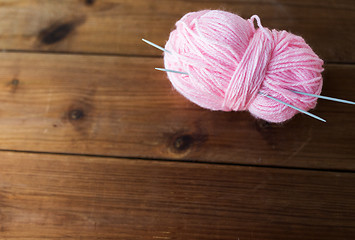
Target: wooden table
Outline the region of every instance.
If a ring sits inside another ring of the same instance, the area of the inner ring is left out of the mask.
[[[165,74],[153,69],[164,65],[161,52],[143,43],[143,37],[163,46],[175,22],[188,12],[204,9],[222,9],[237,13],[246,19],[257,13],[266,27],[287,30],[302,36],[325,61],[323,94],[353,100],[355,91],[355,5],[353,0],[258,0],[202,0],[198,1],[172,0],[0,0],[0,164],[0,239],[32,240],[37,239],[207,239],[235,240],[355,239],[355,107],[348,105],[320,100],[313,113],[327,119],[327,124],[300,114],[284,124],[272,124],[252,118],[248,112],[214,112],[202,109],[186,100],[173,89]]]

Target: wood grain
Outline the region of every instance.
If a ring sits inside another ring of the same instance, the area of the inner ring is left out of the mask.
[[[222,9],[238,13],[245,18],[257,13],[266,27],[287,30],[302,36],[327,63],[325,67],[323,94],[354,101],[355,57],[354,53],[355,25],[355,6],[353,0],[247,0],[99,0],[0,0],[0,168],[0,239],[27,240],[48,239],[52,240],[97,239],[152,239],[246,240],[250,239],[275,240],[316,240],[353,239],[355,235],[355,110],[353,106],[320,100],[314,113],[326,119],[326,124],[300,114],[285,124],[271,124],[252,118],[248,112],[212,112],[198,107],[175,92],[164,73],[154,71],[154,67],[162,67],[161,52],[143,43],[141,37],[164,45],[175,22],[188,12],[203,9]]]
[[[300,239],[304,240],[351,239],[355,234],[355,174],[344,173],[214,165],[208,164],[180,163],[71,156],[12,153],[0,152],[0,239],[214,239],[236,239],[291,240]]]
[[[353,106],[320,100],[314,113],[329,120],[324,123],[300,114],[285,124],[271,124],[252,118],[248,112],[214,112],[202,109],[189,102],[173,90],[165,74],[152,69],[162,64],[162,60],[155,58],[87,56],[47,54],[3,53],[0,56],[0,149],[101,155],[167,159],[178,159],[208,162],[266,165],[312,168],[355,170],[355,164],[355,110]],[[323,94],[353,100],[355,69],[354,65],[326,65]]]
[[[355,8],[353,0],[319,0],[278,0],[254,0],[250,1],[238,0],[230,0],[226,1],[212,0],[189,1],[183,0],[137,0],[133,1],[121,0],[104,0],[96,1],[74,0],[63,0],[59,1],[39,0],[28,1],[24,0],[0,0],[0,45],[2,49],[11,50],[71,52],[160,56],[160,52],[146,45],[141,41],[142,37],[163,45],[168,38],[170,30],[174,27],[174,23],[186,13],[203,9],[222,9],[235,12],[245,18],[257,14],[261,17],[263,25],[271,28],[284,29],[303,36],[306,40],[323,59],[329,62],[355,62],[353,38],[355,38]]]

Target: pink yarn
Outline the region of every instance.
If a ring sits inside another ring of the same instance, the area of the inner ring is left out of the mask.
[[[176,23],[176,29],[171,32],[170,37],[165,47],[170,53],[164,53],[165,68],[189,73],[187,75],[172,73],[167,74],[175,89],[191,101],[204,108],[213,110],[232,111],[248,110],[256,117],[272,122],[282,122],[293,117],[298,111],[284,105],[266,97],[259,93],[263,93],[283,101],[306,111],[315,107],[317,98],[298,94],[288,91],[292,90],[314,94],[320,94],[322,86],[322,78],[321,74],[323,62],[306,43],[303,38],[284,31],[270,30],[261,25],[259,17],[254,15],[248,21],[236,15],[228,12],[217,10],[205,10],[203,11],[189,13]],[[254,28],[254,20],[257,21],[258,28]]]

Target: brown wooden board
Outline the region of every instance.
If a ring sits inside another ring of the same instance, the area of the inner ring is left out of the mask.
[[[12,153],[0,152],[0,239],[214,239],[233,240],[237,239],[290,240],[294,239],[315,240],[352,239],[355,235],[355,174],[347,173],[250,167],[227,166],[208,164],[182,163],[70,156]]]
[[[355,62],[354,48],[355,28],[354,0],[322,0],[278,0],[253,0],[249,1],[239,0],[231,0],[227,1],[211,0],[190,1],[182,0],[96,0],[63,0],[59,1],[41,0],[0,0],[0,49],[8,50],[71,52],[161,56],[160,52],[144,44],[140,39],[143,37],[162,45],[168,40],[169,33],[173,28],[176,21],[182,17],[187,12],[205,9],[221,9],[237,13],[246,19],[257,13],[261,17],[263,25],[270,28],[283,29],[303,36],[306,40],[323,59],[329,62]]]
[[[153,70],[162,64],[162,60],[158,58],[89,56],[48,54],[0,53],[0,149],[133,157],[138,158],[179,159],[207,162],[216,162],[313,168],[355,170],[355,110],[354,106],[320,100],[316,110],[311,112],[327,119],[327,124],[300,114],[289,122],[282,124],[271,124],[255,119],[246,112],[213,112],[196,106],[174,91],[165,73]],[[325,65],[323,94],[353,100],[355,71],[355,65]]]

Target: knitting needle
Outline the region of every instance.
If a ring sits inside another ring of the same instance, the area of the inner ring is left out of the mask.
[[[160,50],[168,53],[171,54],[171,52],[167,50],[164,48],[163,48],[156,44],[145,39],[142,39],[143,41],[152,46],[155,47]],[[157,70],[168,72],[183,74],[188,75],[188,73],[184,72],[177,71],[168,69],[158,68],[154,68]]]
[[[184,72],[182,72],[174,70],[167,69],[161,68],[155,68],[156,70],[168,72],[176,73],[180,74],[189,75],[188,73]]]
[[[265,96],[266,97],[283,104],[296,110],[312,117],[321,121],[325,122],[327,121],[315,115],[303,110],[299,108],[282,101],[271,96],[267,95],[263,93],[259,93]]]
[[[319,98],[328,100],[333,101],[349,104],[351,104],[355,105],[355,102],[341,99],[330,97],[318,95],[307,93],[291,90],[288,90],[290,91],[298,94],[310,96]]]
[[[171,52],[162,47],[161,47],[158,45],[145,39],[143,39],[141,40],[148,44],[160,50],[168,53],[171,54]]]

